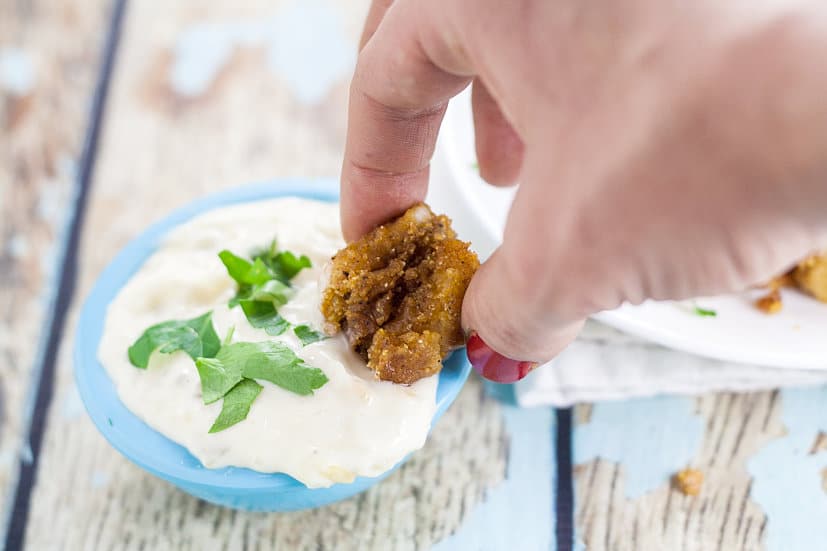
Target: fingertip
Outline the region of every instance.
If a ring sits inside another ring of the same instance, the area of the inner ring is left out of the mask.
[[[536,362],[524,361],[508,358],[496,352],[488,346],[476,331],[472,331],[466,345],[466,351],[467,357],[473,368],[482,376],[491,381],[499,383],[513,383],[519,381],[540,364]]]
[[[470,342],[474,335],[489,349],[495,353],[488,362],[495,366],[492,370],[516,373],[530,363],[542,364],[552,359],[574,340],[584,324],[584,319],[571,319],[555,312],[553,306],[525,285],[517,284],[504,265],[506,261],[501,249],[496,251],[480,268],[472,279],[463,300],[462,311],[462,323]],[[535,285],[542,285],[542,277],[538,277]]]

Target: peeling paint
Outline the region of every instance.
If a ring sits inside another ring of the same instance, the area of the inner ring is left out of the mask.
[[[73,382],[64,393],[61,405],[61,415],[64,419],[69,420],[77,418],[83,415],[84,411],[84,407],[76,386]]]
[[[8,254],[13,258],[18,259],[26,256],[30,250],[30,245],[26,236],[19,234],[13,234],[8,241],[7,246]],[[0,404],[2,404],[1,400]]]
[[[578,427],[574,435],[574,463],[581,464],[599,458],[620,464],[625,475],[625,494],[627,498],[635,499],[669,482],[672,475],[687,466],[697,454],[702,440],[704,429],[703,419],[698,415],[693,400],[688,398],[663,396],[652,398],[597,403],[593,407],[590,421]]]
[[[334,7],[322,0],[311,0],[303,2],[295,2],[271,19],[234,22],[204,23],[189,27],[178,37],[169,74],[170,86],[175,93],[185,97],[195,97],[206,93],[221,71],[230,61],[237,48],[248,47],[264,47],[267,52],[268,68],[287,85],[294,97],[302,103],[314,104],[322,100],[336,83],[350,74],[355,63],[356,47],[346,36],[341,16]]]
[[[96,489],[102,488],[108,485],[111,476],[107,473],[102,471],[93,471],[91,479],[91,486]]]
[[[781,391],[782,418],[787,430],[787,435],[770,442],[760,450],[748,461],[747,468],[753,479],[751,490],[751,498],[761,506],[767,516],[766,542],[768,551],[795,549],[813,549],[818,547],[815,543],[827,540],[827,500],[823,487],[823,473],[827,465],[827,453],[810,453],[820,433],[827,430],[827,387]]]
[[[20,97],[28,95],[34,89],[35,81],[35,72],[34,65],[28,53],[23,50],[16,48],[0,48],[0,89],[12,95]]]
[[[524,551],[546,551],[554,548],[553,541],[554,528],[551,499],[553,454],[552,441],[554,423],[552,418],[553,410],[549,408],[520,409],[504,405],[504,419],[510,438],[509,459],[506,480],[488,492],[485,499],[472,510],[456,532],[433,547],[434,551],[501,549],[513,549],[515,534],[519,534],[520,549]]]

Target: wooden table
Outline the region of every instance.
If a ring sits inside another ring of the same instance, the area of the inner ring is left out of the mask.
[[[385,482],[353,499],[319,510],[288,514],[246,513],[222,509],[190,497],[141,471],[109,447],[84,414],[72,377],[72,346],[78,307],[97,275],[118,249],[145,226],[195,197],[231,186],[283,176],[336,176],[343,144],[347,85],[366,0],[204,0],[196,2],[101,0],[1,0],[0,5],[0,428],[0,516],[8,549],[257,549],[320,550],[495,549],[686,550],[827,549],[827,453],[827,389],[659,398],[579,406],[572,410],[518,409],[489,396],[474,377],[422,450]],[[700,497],[686,497],[670,487],[669,474],[684,464],[703,470],[707,479]]]

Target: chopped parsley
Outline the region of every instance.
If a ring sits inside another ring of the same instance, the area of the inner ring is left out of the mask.
[[[299,325],[294,327],[293,331],[297,338],[298,337],[304,347],[305,346],[328,338],[323,334],[313,329],[307,325]]]
[[[249,379],[244,379],[235,386],[225,395],[221,411],[219,415],[209,430],[209,434],[221,431],[247,418],[252,403],[261,391],[263,387],[253,380]]]
[[[224,363],[231,363],[241,364],[241,372],[245,378],[266,380],[286,390],[301,395],[310,395],[329,380],[322,370],[309,366],[288,347],[283,343],[275,341],[266,341],[254,343],[237,343],[228,347],[225,355],[223,348],[218,357],[223,358]]]
[[[217,432],[245,419],[251,405],[261,388],[254,379],[266,380],[284,389],[299,395],[309,395],[329,381],[322,370],[309,366],[283,343],[271,341],[255,342],[241,342],[223,346],[215,358],[199,358],[196,362],[202,388],[202,398],[205,404],[210,404],[224,397],[221,413],[209,432]],[[244,392],[236,391],[249,380],[259,388],[253,393],[250,384]],[[239,406],[245,397],[249,397],[249,401],[244,408]],[[234,406],[229,408],[228,399]]]
[[[152,352],[170,353],[181,350],[193,358],[199,376],[204,404],[211,404],[222,399],[222,409],[209,431],[213,433],[221,431],[245,419],[253,403],[263,388],[256,380],[265,380],[298,395],[310,395],[329,381],[323,371],[308,365],[282,342],[232,342],[235,327],[231,327],[222,343],[212,323],[212,311],[190,320],[171,320],[151,326],[128,349],[129,360],[135,367],[147,369]],[[240,306],[250,324],[272,336],[282,335],[292,325],[278,313],[278,308],[286,303],[295,293],[289,282],[303,269],[311,267],[311,260],[305,255],[297,256],[289,251],[279,251],[274,240],[266,249],[255,252],[249,260],[224,249],[218,255],[229,275],[238,285],[236,294],[229,302],[230,308]],[[325,336],[306,325],[297,325],[292,330],[304,346],[322,340]]]
[[[273,278],[266,265],[259,259],[252,263],[238,256],[227,250],[222,250],[218,256],[227,269],[229,275],[237,282],[242,285],[255,285],[262,284]]]
[[[305,254],[297,258],[291,251],[278,251],[274,240],[269,247],[253,254],[251,262],[227,250],[220,251],[219,256],[228,273],[238,284],[236,295],[230,300],[229,307],[241,306],[249,322],[255,327],[265,329],[269,335],[279,335],[288,328],[289,324],[278,315],[277,308],[286,303],[292,295],[291,281],[302,269],[311,267],[311,260]]]
[[[212,323],[212,311],[190,320],[173,320],[160,323],[152,326],[143,333],[128,350],[128,356],[130,363],[136,367],[146,369],[151,355],[155,350],[167,354],[182,350],[194,359],[200,357],[213,357],[218,351],[221,344]]]
[[[273,303],[268,301],[241,300],[239,303],[249,323],[256,328],[264,329],[268,335],[275,336],[282,334],[289,328],[290,324],[283,318],[278,313]]]
[[[707,309],[699,306],[693,303],[693,313],[699,316],[704,317],[717,317],[717,311],[711,309]]]
[[[304,255],[297,257],[290,251],[278,251],[275,239],[267,248],[258,251],[253,254],[254,261],[261,261],[267,266],[274,277],[278,280],[286,284],[298,274],[303,268],[310,268],[312,264],[309,258]]]

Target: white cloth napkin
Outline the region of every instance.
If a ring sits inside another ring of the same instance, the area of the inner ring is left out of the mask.
[[[711,360],[665,348],[615,330],[597,322],[589,321],[578,339],[550,364],[542,366],[514,386],[517,404],[526,407],[546,405],[565,406],[575,403],[649,396],[665,393],[691,395],[717,391],[747,392],[782,387],[811,385],[827,383],[827,371],[808,371],[762,367]]]

